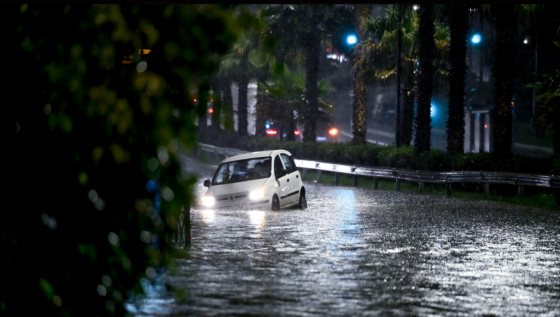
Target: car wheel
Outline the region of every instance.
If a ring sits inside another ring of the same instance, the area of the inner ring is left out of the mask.
[[[307,207],[307,203],[305,195],[300,195],[299,202],[299,207],[302,209],[306,209]]]
[[[278,196],[274,195],[276,196],[273,197],[271,210],[276,211],[277,211],[281,208],[280,207]]]

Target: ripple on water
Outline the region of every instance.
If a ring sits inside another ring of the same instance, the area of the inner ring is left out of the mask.
[[[225,316],[230,315],[391,315],[449,315],[458,316],[481,315],[516,316],[535,315],[560,316],[560,227],[558,219],[532,210],[482,201],[472,201],[415,195],[387,191],[321,186],[307,184],[308,209],[273,212],[211,211],[193,210],[191,216],[193,243],[188,260],[177,260],[177,275],[163,277],[171,287],[185,290],[183,298],[175,300],[163,289],[140,309],[140,314]],[[198,183],[197,189],[201,195],[205,187]],[[158,298],[168,302],[156,302]]]

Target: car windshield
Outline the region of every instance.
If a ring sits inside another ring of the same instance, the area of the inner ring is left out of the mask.
[[[266,157],[264,158],[257,158],[235,161],[221,164],[218,168],[216,173],[212,181],[212,185],[216,185],[233,183],[266,178],[270,176],[271,166],[271,157]]]

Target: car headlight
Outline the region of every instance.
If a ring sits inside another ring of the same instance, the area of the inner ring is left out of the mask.
[[[261,189],[250,192],[249,197],[251,200],[255,200],[260,199],[264,197],[264,190],[262,187]]]
[[[210,196],[203,196],[202,199],[202,204],[205,206],[209,207],[214,205],[215,201],[214,197]]]

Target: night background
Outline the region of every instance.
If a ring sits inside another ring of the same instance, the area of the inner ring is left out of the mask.
[[[4,169],[8,175],[1,226],[3,287],[0,303],[1,315],[110,316],[415,315],[555,316],[560,314],[560,44],[559,6],[546,4],[474,4],[194,5],[172,4],[113,5],[22,5],[5,5],[2,14],[3,39],[0,43],[4,96],[3,121],[7,132]],[[236,153],[283,149],[293,154],[306,187],[307,207],[268,211],[207,209],[200,205],[205,179],[211,179],[221,161]],[[320,169],[320,163],[345,165],[350,172]],[[383,174],[351,174],[360,169],[389,171]],[[460,178],[451,184],[449,174]]]

